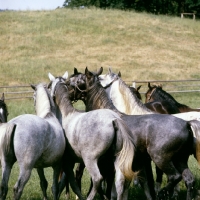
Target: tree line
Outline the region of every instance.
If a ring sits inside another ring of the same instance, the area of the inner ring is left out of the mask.
[[[180,13],[187,12],[192,13],[196,13],[200,14],[200,0],[65,0],[64,4],[62,5],[65,7],[89,7],[94,6],[98,8],[107,9],[116,9],[129,10],[133,10],[141,12],[145,12],[157,14],[174,15],[179,15],[180,17]]]

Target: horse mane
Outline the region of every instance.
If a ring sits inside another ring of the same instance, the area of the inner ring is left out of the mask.
[[[120,92],[122,95],[124,99],[124,101],[126,105],[126,107],[129,112],[129,113],[133,113],[133,109],[135,114],[151,114],[155,112],[153,112],[147,108],[146,107],[136,95],[137,94],[132,93],[131,91],[124,81],[120,78],[118,78],[119,82],[119,88]]]
[[[88,111],[91,106],[92,108],[92,103],[90,102],[93,102],[93,105],[98,105],[94,107],[103,108],[107,108],[113,110],[118,113],[121,114],[116,108],[113,104],[110,98],[108,98],[108,96],[105,90],[102,86],[100,82],[98,81],[97,81],[93,83],[92,88],[91,86],[88,90],[87,99],[86,111]]]
[[[152,96],[155,100],[162,101],[164,100],[169,102],[169,103],[173,104],[178,107],[185,106],[186,106],[186,105],[178,103],[174,98],[174,97],[165,91],[160,87],[155,86],[152,88],[155,88],[155,90],[152,95]]]
[[[47,116],[53,112],[55,115],[55,105],[52,99],[48,90],[47,91],[47,86],[44,84],[39,84],[37,88],[36,105],[36,111],[38,116],[42,118],[44,118],[49,117]]]

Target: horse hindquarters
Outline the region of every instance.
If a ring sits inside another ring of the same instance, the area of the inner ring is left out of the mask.
[[[187,188],[187,200],[192,200],[194,191],[194,183],[195,181],[193,176],[189,168],[188,167],[188,160],[193,148],[193,140],[192,131],[190,125],[189,126],[189,122],[186,127],[183,131],[185,131],[185,136],[184,133],[179,135],[181,137],[177,136],[177,140],[180,141],[175,145],[178,145],[178,148],[181,148],[175,153],[177,154],[173,154],[172,158],[168,159],[167,158],[163,161],[158,164],[159,168],[166,174],[168,178],[168,182],[166,186],[158,193],[158,199],[162,199],[167,195],[172,194],[173,191],[178,182],[180,182],[183,177],[183,179]],[[200,122],[198,122],[199,124],[200,126]]]
[[[1,124],[0,128],[1,140],[1,147],[0,145],[1,151],[1,157],[2,173],[2,177],[0,189],[0,198],[2,199],[6,199],[6,197],[8,189],[8,184],[9,178],[13,164],[17,161],[16,160],[13,147],[13,139],[16,126],[15,124]]]

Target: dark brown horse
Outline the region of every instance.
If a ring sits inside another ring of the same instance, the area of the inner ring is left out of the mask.
[[[187,166],[187,161],[189,154],[191,154],[193,150],[194,138],[186,134],[188,138],[184,141],[191,143],[189,148],[184,147],[184,151],[188,151],[183,153],[180,148],[183,144],[181,140],[185,137],[183,133],[187,128],[195,126],[193,123],[200,125],[198,121],[186,122],[170,115],[161,115],[157,114],[143,115],[126,115],[118,111],[114,106],[101,85],[98,79],[98,75],[102,72],[101,68],[97,74],[90,72],[86,67],[85,74],[81,74],[73,75],[70,79],[70,84],[75,87],[76,91],[80,94],[73,96],[83,100],[87,111],[97,109],[104,108],[111,109],[118,113],[127,124],[132,131],[133,140],[137,150],[135,156],[136,156],[133,163],[133,168],[139,170],[147,175],[142,178],[147,178],[146,186],[143,182],[143,187],[147,189],[148,186],[151,191],[151,195],[153,183],[150,164],[151,160],[164,172],[165,172],[168,178],[168,184],[158,194],[158,199],[166,199],[168,195],[172,192],[175,185],[183,178],[188,188],[187,200],[191,199],[192,194],[191,193],[193,189],[190,188],[191,184],[190,179],[192,176]],[[148,199],[154,199],[154,196],[147,196]],[[185,128],[181,127],[185,123],[187,124]],[[182,152],[180,157],[179,152]],[[171,158],[169,159],[169,154]],[[181,126],[179,126],[181,122]],[[145,181],[145,179],[141,180]]]
[[[180,113],[194,111],[200,112],[200,109],[195,109],[191,108],[188,106],[180,103],[175,100],[172,95],[171,95],[162,89],[162,86],[153,85],[151,86],[149,82],[148,84],[148,89],[146,93],[145,94],[146,99],[145,101],[146,103],[151,102],[157,101],[161,102],[165,101],[168,105],[173,107],[177,109]]]
[[[157,101],[145,102],[144,105],[149,109],[157,113],[164,114],[173,114],[180,113],[179,109],[175,106],[171,104],[168,103],[168,101],[163,100],[161,101]],[[141,101],[142,99],[141,95],[139,91],[139,90],[141,87],[141,85],[136,88],[129,86],[129,88],[133,94],[134,93]]]

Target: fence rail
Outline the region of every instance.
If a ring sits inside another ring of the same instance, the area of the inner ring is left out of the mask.
[[[172,80],[168,81],[160,80],[138,81],[125,81],[127,84],[134,87],[139,87],[137,86],[142,85],[141,90],[140,88],[140,93],[143,94],[147,91],[148,87],[148,82],[150,82],[152,84],[162,84],[163,89],[168,92],[171,93],[185,93],[196,92],[200,92],[200,80],[194,80],[190,79],[192,80]],[[22,85],[18,86],[0,86],[0,93],[4,93],[5,98],[6,100],[21,99],[32,98],[33,96],[33,91],[30,86],[31,85]]]
[[[169,93],[185,93],[196,92],[200,92],[200,80],[195,79],[191,79],[189,80],[172,80],[166,81],[162,80],[158,80],[140,81],[126,81],[127,84],[131,86],[136,88],[137,87],[140,85],[142,86],[140,90],[141,95],[142,94],[146,93],[146,92],[148,88],[148,82],[150,82],[152,84],[161,84],[164,90],[168,92]]]

